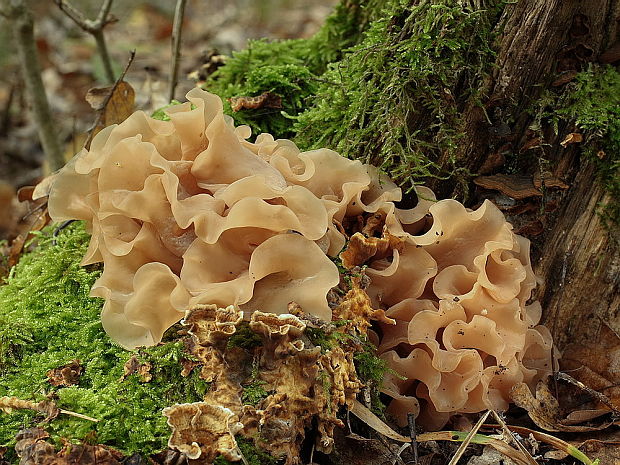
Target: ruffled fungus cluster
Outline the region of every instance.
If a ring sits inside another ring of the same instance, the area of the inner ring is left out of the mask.
[[[330,290],[339,284],[340,274],[334,261],[339,255],[345,268],[360,269],[371,282],[365,289],[372,307],[365,312],[381,319],[379,351],[397,375],[389,377],[383,390],[395,399],[389,409],[401,421],[407,412],[419,412],[418,398],[437,425],[454,412],[473,412],[488,408],[505,409],[511,386],[522,381],[532,384],[550,369],[551,337],[545,328],[538,326],[540,305],[527,301],[536,283],[529,260],[529,241],[514,234],[499,210],[488,201],[472,212],[453,200],[436,201],[431,190],[418,188],[418,205],[410,210],[396,207],[402,191],[373,167],[343,157],[328,149],[301,152],[292,142],[261,134],[251,143],[249,127],[236,127],[223,113],[219,97],[196,88],[187,94],[189,102],[169,108],[170,121],[158,121],[138,111],[121,124],[106,128],[57,175],[52,187],[48,208],[54,220],[85,219],[93,236],[83,264],[104,262],[104,272],[92,288],[92,295],[106,299],[101,318],[104,328],[115,341],[127,348],[156,344],[169,327],[183,318],[188,310],[201,308],[206,317],[213,318],[217,309],[228,309],[219,331],[224,339],[243,315],[248,320],[251,315],[286,314],[291,302],[316,318],[331,321]],[[218,361],[218,342],[205,340],[205,357]],[[278,344],[274,350],[286,350],[288,355],[308,349]],[[253,330],[260,332],[258,319]]]

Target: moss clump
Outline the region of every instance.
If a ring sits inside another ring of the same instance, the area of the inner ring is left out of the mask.
[[[463,133],[461,115],[464,108],[481,100],[478,90],[491,69],[495,54],[492,46],[494,39],[492,29],[505,3],[497,1],[485,10],[473,10],[459,2],[434,0],[421,2],[391,1],[378,19],[371,24],[362,41],[350,50],[340,62],[332,65],[322,77],[323,81],[311,108],[299,116],[295,126],[297,143],[305,149],[327,146],[350,158],[356,158],[379,166],[402,186],[411,187],[429,177],[446,176],[450,173],[439,168],[437,160],[454,160]]]
[[[236,124],[247,124],[255,133],[268,132],[279,138],[292,138],[292,124],[289,118],[298,114],[304,109],[307,97],[315,93],[318,85],[317,77],[304,63],[303,56],[308,54],[308,44],[302,40],[292,40],[277,42],[270,42],[263,40],[250,41],[247,49],[233,54],[233,58],[211,76],[204,87],[208,90],[217,94],[224,99],[224,112],[235,117]],[[247,96],[257,96],[265,92],[272,92],[282,98],[282,109],[267,108],[243,110],[234,113],[227,99],[232,97]]]
[[[592,65],[589,69],[578,74],[562,94],[551,100],[551,110],[545,116],[550,117],[557,131],[559,120],[573,122],[588,135],[583,151],[590,161],[595,164],[599,180],[609,194],[610,201],[600,212],[607,225],[620,225],[620,73],[614,68],[610,66],[603,67]]]
[[[173,403],[199,401],[208,386],[195,375],[185,379],[180,376],[182,344],[173,342],[132,353],[114,345],[104,331],[100,322],[102,300],[89,297],[90,288],[101,271],[97,268],[85,268],[79,265],[88,245],[89,237],[81,223],[74,223],[53,239],[51,227],[38,234],[36,248],[24,256],[10,274],[7,284],[0,288],[0,324],[4,362],[0,370],[0,395],[38,401],[53,394],[59,407],[98,418],[96,423],[61,415],[45,427],[54,439],[63,438],[79,441],[85,438],[114,447],[128,454],[139,452],[147,455],[165,449],[170,432],[160,409]],[[9,414],[0,413],[0,445],[12,448],[15,434],[22,428],[32,426],[38,419],[32,411]],[[47,383],[46,372],[74,360],[80,359],[84,369],[77,386],[58,388]],[[123,377],[123,365],[133,355],[152,364],[152,381],[145,383],[136,376]]]
[[[253,442],[249,439],[241,437],[236,437],[237,443],[242,454],[245,459],[244,463],[251,465],[275,465],[282,462],[255,446]],[[214,465],[237,465],[241,462],[231,462],[220,456],[214,460]]]
[[[345,2],[341,2],[316,35],[309,39],[275,41],[257,40],[249,41],[247,49],[233,53],[232,57],[208,79],[204,88],[219,95],[224,99],[224,112],[235,117],[236,123],[249,125],[255,133],[268,132],[278,138],[292,138],[294,135],[292,119],[307,109],[310,97],[315,95],[322,80],[321,75],[326,71],[328,65],[341,59],[345,50],[359,42],[371,19],[379,14],[382,2],[375,0],[368,1],[352,0]],[[226,99],[241,96],[258,96],[264,92],[273,92],[282,98],[282,109],[272,109],[244,110],[234,113]]]

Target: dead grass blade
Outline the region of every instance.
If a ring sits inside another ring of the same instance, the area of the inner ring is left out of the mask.
[[[451,459],[448,465],[456,465],[458,461],[461,457],[484,422],[485,422],[491,411],[489,409],[478,421],[467,435]]]
[[[577,459],[586,465],[599,465],[599,459],[592,460],[574,446],[563,440],[548,434],[533,430],[525,427],[513,426],[508,426],[511,430],[525,436],[532,435],[533,438],[539,441],[550,445],[557,449],[565,452],[569,455]],[[501,425],[484,425],[485,428],[496,428]]]

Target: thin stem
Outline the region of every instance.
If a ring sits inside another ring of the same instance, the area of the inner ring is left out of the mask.
[[[100,420],[94,418],[86,415],[62,409],[58,411],[62,414],[63,414],[83,419],[94,422],[99,422]]]
[[[113,83],[115,79],[113,70],[108,52],[106,43],[105,38],[103,33],[103,29],[99,29],[91,33],[95,39],[99,53],[101,57],[105,72],[107,80]]]
[[[96,20],[92,21],[88,19],[67,0],[54,0],[57,6],[83,30],[93,36],[96,42],[98,51],[101,57],[106,77],[109,82],[114,82],[115,78],[103,31],[106,25],[115,21],[110,17],[109,13],[112,6],[113,0],[104,0]]]
[[[181,40],[182,34],[182,29],[186,0],[177,0],[173,25],[172,42],[172,57],[170,75],[170,79],[168,96],[170,102],[173,100],[178,79],[178,72],[180,57]]]
[[[58,138],[58,131],[54,123],[41,77],[41,70],[38,58],[38,53],[34,36],[34,26],[32,17],[23,0],[13,0],[7,12],[8,20],[17,47],[22,75],[31,107],[32,116],[36,125],[40,141],[50,170],[54,171],[61,168],[64,164],[64,158]]]

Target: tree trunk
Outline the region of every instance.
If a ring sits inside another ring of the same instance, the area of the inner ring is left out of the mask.
[[[535,269],[542,282],[537,292],[544,309],[544,322],[551,330],[560,349],[570,342],[583,342],[597,336],[602,320],[620,332],[620,258],[617,233],[604,226],[598,213],[601,205],[611,200],[597,182],[594,166],[581,156],[579,144],[563,147],[559,142],[576,128],[559,126],[557,134],[547,128],[537,132],[531,129],[534,118],[531,110],[543,92],[561,87],[561,78],[586,68],[619,40],[620,0],[592,0],[585,2],[558,0],[521,0],[515,4],[507,6],[497,27],[502,28],[494,73],[486,84],[485,112],[478,106],[469,106],[464,115],[466,139],[458,156],[458,163],[473,173],[505,171],[497,160],[503,150],[515,153],[519,172],[533,176],[540,170],[542,160],[550,178],[563,179],[570,187],[562,192],[543,189],[543,196],[535,208],[551,210],[535,220],[540,226],[532,239]],[[532,230],[532,218],[509,217],[525,235]],[[445,194],[454,194],[453,188],[437,183],[434,187]],[[537,151],[534,157],[527,157],[527,151]],[[492,196],[487,190],[481,197]]]

